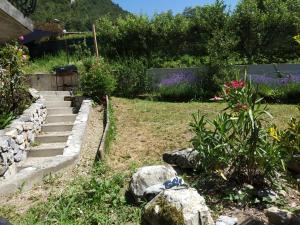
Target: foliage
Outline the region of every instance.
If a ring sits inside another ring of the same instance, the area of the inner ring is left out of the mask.
[[[292,59],[299,57],[300,51],[300,47],[294,42],[293,37],[300,32],[300,18],[299,14],[300,6],[300,0],[289,0],[285,1],[277,0],[254,1],[250,0],[244,0],[239,2],[236,9],[231,13],[229,13],[223,1],[216,1],[213,5],[198,6],[194,8],[188,8],[181,14],[174,15],[171,11],[155,15],[152,19],[142,16],[129,15],[113,21],[107,17],[99,19],[97,23],[97,30],[99,42],[102,47],[102,54],[110,57],[121,56],[133,56],[135,57],[144,56],[148,58],[154,55],[162,57],[169,57],[187,55],[200,57],[204,58],[212,55],[217,51],[219,60],[224,57],[237,60],[232,62],[253,63],[259,63],[286,62]]]
[[[37,3],[37,8],[35,12],[31,17],[36,23],[50,22],[56,19],[60,20],[64,25],[67,30],[84,31],[91,30],[91,26],[94,21],[100,17],[109,14],[113,18],[128,13],[123,10],[116,4],[115,4],[110,0],[77,0],[71,4],[69,0],[54,0],[50,1],[44,0],[39,0]]]
[[[289,59],[295,58],[299,53],[299,48],[293,40],[293,36],[299,33],[300,29],[300,19],[299,15],[300,5],[300,0],[288,0],[284,1],[278,0],[260,0],[256,1],[248,0],[244,0],[239,2],[231,18],[231,29],[234,30],[239,39],[237,47],[237,51],[251,63],[285,62]]]
[[[125,181],[127,181],[127,177],[123,174],[119,173],[111,174],[109,168],[103,163],[98,163],[92,170],[88,176],[78,176],[72,184],[59,196],[50,196],[47,201],[39,204],[30,209],[25,218],[22,217],[18,224],[125,224],[129,222],[135,222],[139,221],[141,210],[131,206],[126,203],[122,190],[125,186]]]
[[[288,155],[288,157],[292,157],[295,155],[299,155],[300,153],[300,117],[292,117],[288,125],[290,126],[280,134],[280,145],[287,151]],[[298,110],[299,110],[298,114],[300,114],[300,106],[298,106]]]
[[[30,74],[38,72],[43,72],[47,73],[48,72],[52,72],[55,67],[59,66],[63,66],[67,64],[68,64],[67,52],[62,51],[57,54],[53,55],[44,55],[43,57],[36,59],[32,60],[31,62],[24,66],[24,71],[26,74]],[[76,67],[80,67],[82,66],[82,62],[78,60],[77,55],[72,55],[70,56],[69,57],[69,64],[72,64],[78,66]]]
[[[258,92],[260,96],[264,97],[264,98],[267,102],[280,103],[299,103],[300,101],[299,97],[300,95],[300,84],[298,83],[292,83],[281,86],[274,87],[272,86],[264,85],[262,84],[258,85]]]
[[[13,114],[14,113],[9,112],[5,112],[5,113],[0,114],[0,129],[4,129],[15,117]]]
[[[126,58],[124,59],[119,59],[110,63],[110,66],[117,81],[117,87],[114,93],[119,96],[129,97],[133,97],[138,95],[144,93],[150,89],[150,81],[146,73],[147,67],[147,62],[143,59]]]
[[[14,117],[22,112],[30,102],[30,98],[25,86],[25,79],[24,74],[22,68],[26,61],[28,56],[26,54],[24,50],[21,46],[15,45],[6,44],[4,47],[0,48],[0,106],[1,104],[0,113],[0,127],[6,126]]]
[[[215,96],[215,100],[224,100],[227,104],[226,109],[213,120],[209,120],[203,115],[198,114],[193,116],[194,120],[191,124],[191,128],[195,135],[192,141],[194,148],[198,150],[201,157],[199,165],[199,169],[208,174],[215,172],[225,179],[238,179],[238,182],[246,182],[255,185],[260,185],[265,184],[265,177],[270,181],[277,176],[276,172],[282,170],[283,155],[277,142],[276,136],[277,132],[276,128],[272,128],[272,132],[268,132],[264,124],[266,115],[270,116],[266,108],[261,105],[262,99],[257,99],[257,94],[250,85],[246,85],[243,80],[227,83],[223,88],[223,94],[222,98]]]
[[[80,79],[80,88],[84,95],[91,98],[97,102],[103,101],[102,100],[105,95],[109,95],[115,90],[116,86],[116,81],[108,64],[107,65],[101,57],[100,59],[96,59],[96,61],[92,64],[85,64],[86,70],[82,73]]]

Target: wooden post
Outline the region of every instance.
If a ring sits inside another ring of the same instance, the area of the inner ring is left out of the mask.
[[[96,57],[99,58],[99,55],[97,42],[96,29],[94,23],[92,27],[93,31],[94,45],[95,49]]]

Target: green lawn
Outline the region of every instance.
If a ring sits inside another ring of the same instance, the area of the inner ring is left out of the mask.
[[[201,114],[205,114],[212,118],[217,115],[218,112],[224,108],[224,105],[217,103],[200,103],[196,102],[188,103],[175,103],[159,102],[140,100],[132,100],[121,98],[112,98],[112,101],[117,131],[115,140],[113,142],[110,151],[107,155],[105,162],[97,166],[91,170],[88,176],[78,176],[75,181],[67,185],[66,191],[59,195],[50,196],[46,203],[41,203],[32,207],[25,215],[16,215],[13,208],[0,207],[0,216],[4,215],[9,218],[16,224],[135,224],[140,224],[141,207],[132,206],[125,201],[124,194],[129,182],[130,176],[135,169],[139,166],[162,162],[161,158],[164,151],[190,146],[189,140],[192,136],[189,130],[189,123],[191,120],[191,115],[199,110]],[[274,117],[273,122],[280,128],[286,127],[290,117],[297,115],[297,108],[293,105],[270,105],[270,110]]]

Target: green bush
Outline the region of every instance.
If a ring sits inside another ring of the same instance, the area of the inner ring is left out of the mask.
[[[289,127],[281,133],[280,138],[280,143],[283,148],[287,151],[287,155],[288,159],[286,160],[290,160],[293,156],[298,155],[300,155],[300,118],[298,114],[298,117],[292,118],[291,119],[289,123]],[[299,113],[300,115],[300,106],[298,106]]]
[[[267,111],[267,107],[262,107],[261,103],[262,99],[257,99],[257,95],[251,86],[246,84],[242,81],[234,81],[225,85],[223,89],[223,94],[221,98],[215,97],[216,100],[224,100],[227,104],[226,109],[219,114],[216,119],[212,120],[207,119],[205,115],[194,115],[194,120],[191,124],[191,128],[195,135],[192,141],[194,147],[200,154],[199,169],[209,175],[216,173],[220,175],[226,180],[234,180],[241,183],[245,182],[254,185],[259,185],[266,184],[265,177],[271,182],[277,176],[277,172],[283,170],[283,161],[284,157],[278,142],[278,131],[273,127],[268,131],[264,124],[266,116],[271,116]]]
[[[101,101],[105,95],[109,95],[112,94],[116,87],[116,81],[112,73],[110,66],[106,63],[105,63],[103,59],[99,59],[94,62],[90,62],[86,64],[85,63],[86,67],[85,70],[81,76],[80,79],[80,88],[84,95],[91,98],[97,102]]]
[[[125,59],[119,59],[110,63],[110,66],[117,81],[117,87],[114,93],[119,96],[130,97],[134,97],[140,94],[142,94],[150,90],[150,81],[146,73],[147,69],[147,63],[145,59],[123,58]]]
[[[300,103],[300,97],[299,99],[300,93],[300,83],[292,83],[276,87],[272,87],[265,85],[259,85],[258,87],[258,91],[261,97],[262,96],[267,102],[280,103]]]
[[[23,112],[24,109],[29,105],[31,101],[30,96],[25,85],[25,77],[22,69],[28,58],[24,49],[17,45],[6,44],[4,47],[0,48],[0,112],[0,127],[2,128],[9,124],[10,120],[11,120],[17,115]]]

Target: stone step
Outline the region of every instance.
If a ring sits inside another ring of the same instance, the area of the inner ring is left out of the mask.
[[[47,95],[43,96],[46,101],[64,101],[65,97],[66,96],[60,96],[50,95]]]
[[[29,150],[27,152],[27,157],[49,157],[58,155],[62,155],[63,153],[64,148],[66,144],[65,142],[60,142],[58,143],[46,143],[33,147]]]
[[[71,107],[59,107],[55,108],[47,108],[47,111],[48,115],[66,114],[73,114],[74,109]]]
[[[35,141],[39,143],[51,143],[66,142],[68,140],[68,136],[72,133],[68,131],[64,131],[66,132],[56,132],[42,133],[38,136],[36,137]]]
[[[66,107],[71,107],[71,103],[73,102],[70,101],[46,101],[45,104],[47,108],[51,108]]]
[[[55,115],[48,115],[46,121],[46,123],[51,123],[68,122],[74,122],[76,118],[76,114],[57,114]]]
[[[50,123],[43,125],[42,126],[42,132],[59,132],[68,131],[72,131],[73,126],[73,122],[59,122],[55,123]]]
[[[71,96],[71,93],[68,91],[39,91],[39,94],[43,96]]]

